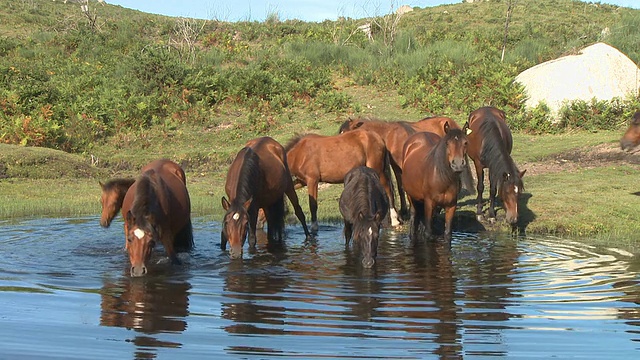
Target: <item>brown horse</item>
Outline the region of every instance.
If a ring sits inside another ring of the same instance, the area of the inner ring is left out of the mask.
[[[634,115],[632,119],[631,123],[629,127],[623,136],[620,141],[621,148],[626,151],[633,152],[640,150],[640,111],[637,111]]]
[[[356,166],[365,166],[371,168],[377,173],[389,199],[391,205],[390,214],[392,226],[396,226],[400,223],[395,209],[392,185],[389,179],[389,156],[382,138],[376,133],[358,129],[334,136],[325,136],[314,134],[310,134],[294,137],[285,147],[287,154],[291,174],[296,177],[299,183],[307,186],[308,190],[312,225],[312,231],[318,230],[317,211],[318,186],[319,182],[336,183],[342,183],[346,174]]]
[[[445,208],[445,226],[444,235],[446,239],[450,239],[452,231],[452,221],[456,210],[458,194],[460,190],[460,174],[466,166],[467,139],[465,135],[466,129],[451,129],[446,121],[443,126],[444,138],[430,132],[419,132],[411,136],[407,141],[404,147],[403,178],[403,184],[413,208],[410,231],[411,242],[415,243],[419,236],[421,223],[424,227],[425,237],[430,237],[432,233],[432,221],[438,207]]]
[[[362,257],[361,262],[365,268],[370,268],[374,265],[377,253],[379,235],[382,221],[387,215],[389,207],[388,200],[379,178],[375,171],[365,166],[360,166],[354,168],[347,173],[344,180],[344,189],[339,200],[339,208],[344,220],[344,228],[345,244],[347,248],[352,238],[355,246],[359,251]]]
[[[482,195],[484,188],[484,168],[489,168],[489,183],[490,187],[489,198],[489,219],[495,219],[495,198],[498,193],[506,212],[506,221],[510,224],[515,225],[518,217],[518,198],[523,188],[522,178],[527,170],[520,172],[510,155],[513,144],[511,132],[506,122],[505,112],[493,107],[483,107],[471,112],[467,125],[472,132],[468,137],[468,154],[474,163],[478,180],[477,185],[477,209],[476,214],[480,220],[483,213]]]
[[[455,129],[460,129],[460,127],[453,119],[446,117],[428,117],[415,122],[403,121],[385,121],[377,119],[359,117],[361,118],[351,119],[344,122],[339,129],[339,133],[357,129],[361,129],[374,132],[381,136],[390,155],[390,164],[395,176],[400,202],[400,212],[404,218],[409,212],[402,183],[402,172],[401,165],[403,161],[403,148],[406,141],[409,137],[416,132],[432,132],[444,138],[444,124],[448,123],[450,128]],[[472,190],[473,186],[470,169],[468,166],[462,176],[463,184],[463,189]]]
[[[256,228],[259,209],[263,209],[267,225],[267,236],[269,243],[282,241],[284,232],[284,221],[285,213],[284,194],[288,197],[303,228],[307,238],[312,237],[307,227],[304,213],[300,206],[287,163],[287,156],[282,145],[270,137],[262,137],[249,141],[238,153],[227,174],[225,190],[229,200],[222,196],[222,205],[225,211],[221,236],[221,249],[226,251],[226,243],[230,243],[230,257],[235,258],[241,258],[243,245],[247,235],[247,227],[249,227],[249,245],[254,248],[256,244]]]
[[[142,276],[148,271],[146,266],[156,242],[161,242],[167,254],[173,263],[179,263],[176,252],[190,250],[193,246],[190,199],[186,186],[186,178],[183,170],[178,164],[166,159],[153,161],[142,168],[140,176],[136,179],[117,179],[101,185],[102,189],[102,210],[101,225],[107,227],[120,209],[124,219],[125,247],[128,251],[131,264],[131,276]]]

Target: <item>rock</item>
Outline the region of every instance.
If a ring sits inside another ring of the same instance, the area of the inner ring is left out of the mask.
[[[524,85],[528,98],[525,105],[529,108],[536,107],[543,100],[555,116],[564,103],[576,100],[590,101],[594,98],[601,100],[610,100],[616,97],[624,98],[631,94],[636,96],[640,87],[640,72],[637,65],[624,54],[615,48],[604,43],[597,43],[583,49],[576,55],[570,55],[542,63],[524,71],[516,77],[515,81]]]

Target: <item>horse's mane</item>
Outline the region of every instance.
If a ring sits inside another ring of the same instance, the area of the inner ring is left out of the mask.
[[[130,211],[136,220],[137,225],[144,228],[148,228],[149,227],[147,215],[152,214],[154,210],[158,205],[158,200],[156,190],[158,184],[156,178],[155,170],[148,170],[139,177],[136,184],[136,191],[133,203]]]
[[[411,125],[409,122],[405,121],[398,121],[398,124],[406,131],[409,136],[414,134],[416,131]]]
[[[438,142],[430,152],[428,156],[431,157],[432,163],[436,164],[436,173],[438,177],[447,182],[457,181],[457,174],[452,170],[447,158],[447,142],[451,139],[457,136],[464,137],[464,132],[459,129],[450,129]]]
[[[302,134],[296,133],[293,138],[290,139],[284,147],[285,151],[286,152],[287,152],[297,144],[303,138],[309,134]]]
[[[114,179],[110,180],[102,185],[102,188],[106,191],[111,191],[115,190],[122,189],[122,188],[127,189],[135,182],[135,178],[117,178],[119,179]]]
[[[238,177],[236,187],[236,201],[243,203],[250,198],[251,198],[256,190],[256,180],[260,178],[259,156],[250,148],[245,146],[245,152],[242,165]]]
[[[514,179],[518,179],[516,185],[522,188],[522,182],[519,176],[519,172],[515,163],[511,157],[500,134],[498,123],[499,120],[492,114],[488,114],[480,126],[479,130],[483,137],[482,147],[480,156],[482,163],[486,165],[489,170],[489,178],[493,179],[492,183],[502,184],[502,177],[505,173],[510,175]]]

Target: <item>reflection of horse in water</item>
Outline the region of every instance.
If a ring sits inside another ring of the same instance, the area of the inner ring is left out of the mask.
[[[164,281],[160,279],[133,279],[126,276],[114,282],[105,281],[101,291],[101,307],[100,326],[121,327],[134,330],[147,335],[170,332],[183,332],[188,327],[185,319],[188,314],[189,301],[188,296],[191,286],[188,282],[180,281]],[[139,348],[158,348],[162,347],[171,348],[179,347],[183,344],[158,340],[151,336],[137,336],[133,341]]]
[[[273,326],[282,324],[287,315],[287,310],[284,303],[288,299],[284,296],[285,290],[289,285],[289,277],[276,274],[270,271],[262,271],[258,269],[267,268],[274,260],[272,256],[261,257],[254,256],[249,267],[243,262],[230,262],[226,270],[222,274],[224,278],[224,288],[225,298],[231,301],[222,301],[222,318],[232,320],[232,324],[224,328],[228,333],[239,334],[284,334],[284,329]],[[257,243],[267,243],[265,231],[257,231]],[[256,300],[264,300],[269,299],[270,306]],[[229,349],[235,351],[240,351],[243,349]],[[260,262],[266,262],[263,267]]]

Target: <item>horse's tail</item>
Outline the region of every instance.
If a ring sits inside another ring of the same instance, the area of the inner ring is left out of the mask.
[[[462,196],[467,195],[474,195],[476,194],[473,177],[471,171],[470,164],[470,160],[467,155],[465,155],[466,165],[463,170],[460,176],[462,188],[466,194],[461,194]]]
[[[174,247],[177,252],[183,252],[191,250],[194,246],[193,235],[193,229],[191,219],[189,219],[188,223],[176,234],[174,242]]]
[[[396,191],[392,175],[391,162],[391,155],[389,150],[385,146],[384,161],[384,173],[387,179],[389,185],[390,191],[392,198],[389,199],[390,203],[389,206],[395,208],[395,195]]]

